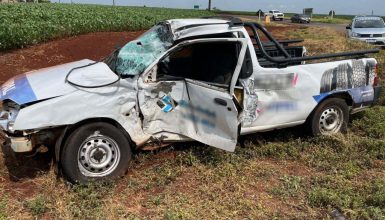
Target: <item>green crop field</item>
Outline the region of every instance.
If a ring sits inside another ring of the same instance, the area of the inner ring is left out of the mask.
[[[17,48],[46,41],[57,38],[75,35],[92,32],[107,31],[130,31],[146,29],[152,26],[156,23],[162,20],[174,18],[179,18],[200,17],[210,15],[210,12],[199,10],[166,9],[158,8],[134,7],[120,7],[93,5],[63,4],[0,4],[0,51],[3,50]]]

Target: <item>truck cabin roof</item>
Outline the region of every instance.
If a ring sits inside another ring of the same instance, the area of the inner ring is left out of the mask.
[[[179,19],[167,20],[166,23],[168,23],[175,38],[175,40],[179,40],[185,38],[203,35],[207,35],[224,33],[232,31],[237,31],[243,28],[243,24],[242,21],[236,18],[227,19],[217,18],[203,18],[199,19]]]

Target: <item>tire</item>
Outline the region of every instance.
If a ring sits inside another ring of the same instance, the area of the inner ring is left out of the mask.
[[[352,83],[352,87],[355,88],[362,87],[367,85],[368,77],[365,69],[365,65],[362,60],[353,60],[352,63]]]
[[[334,88],[335,90],[335,82],[333,85],[334,73],[333,69],[329,69],[331,70],[326,70],[321,79],[321,88],[320,93],[324,93],[332,91]]]
[[[128,140],[121,130],[108,123],[99,122],[83,125],[72,132],[66,141],[61,156],[61,162],[63,173],[71,183],[85,183],[102,180],[103,181],[115,179],[125,174],[129,166],[132,156],[130,145]]]
[[[346,133],[349,119],[349,111],[348,106],[343,99],[335,98],[330,98],[325,100],[320,104],[316,108],[309,117],[307,123],[306,123],[309,133],[313,136],[326,135],[330,135],[335,134],[340,132],[342,133]]]
[[[347,89],[349,88],[349,84],[352,84],[349,82],[349,78],[348,76],[351,71],[351,69],[349,65],[347,64],[341,64],[337,67],[336,72],[336,90],[342,90]]]

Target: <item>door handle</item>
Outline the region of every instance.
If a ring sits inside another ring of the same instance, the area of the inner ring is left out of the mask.
[[[226,100],[218,98],[215,98],[214,101],[216,104],[224,106],[227,106],[227,104]]]

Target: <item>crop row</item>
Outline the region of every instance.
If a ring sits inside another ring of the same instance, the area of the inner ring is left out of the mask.
[[[89,5],[69,4],[53,4],[0,4],[0,51],[9,49],[18,48],[58,38],[86,33],[104,31],[130,31],[147,29],[162,20],[174,18],[183,18],[207,16],[211,13],[206,11],[158,8],[136,7]]]

